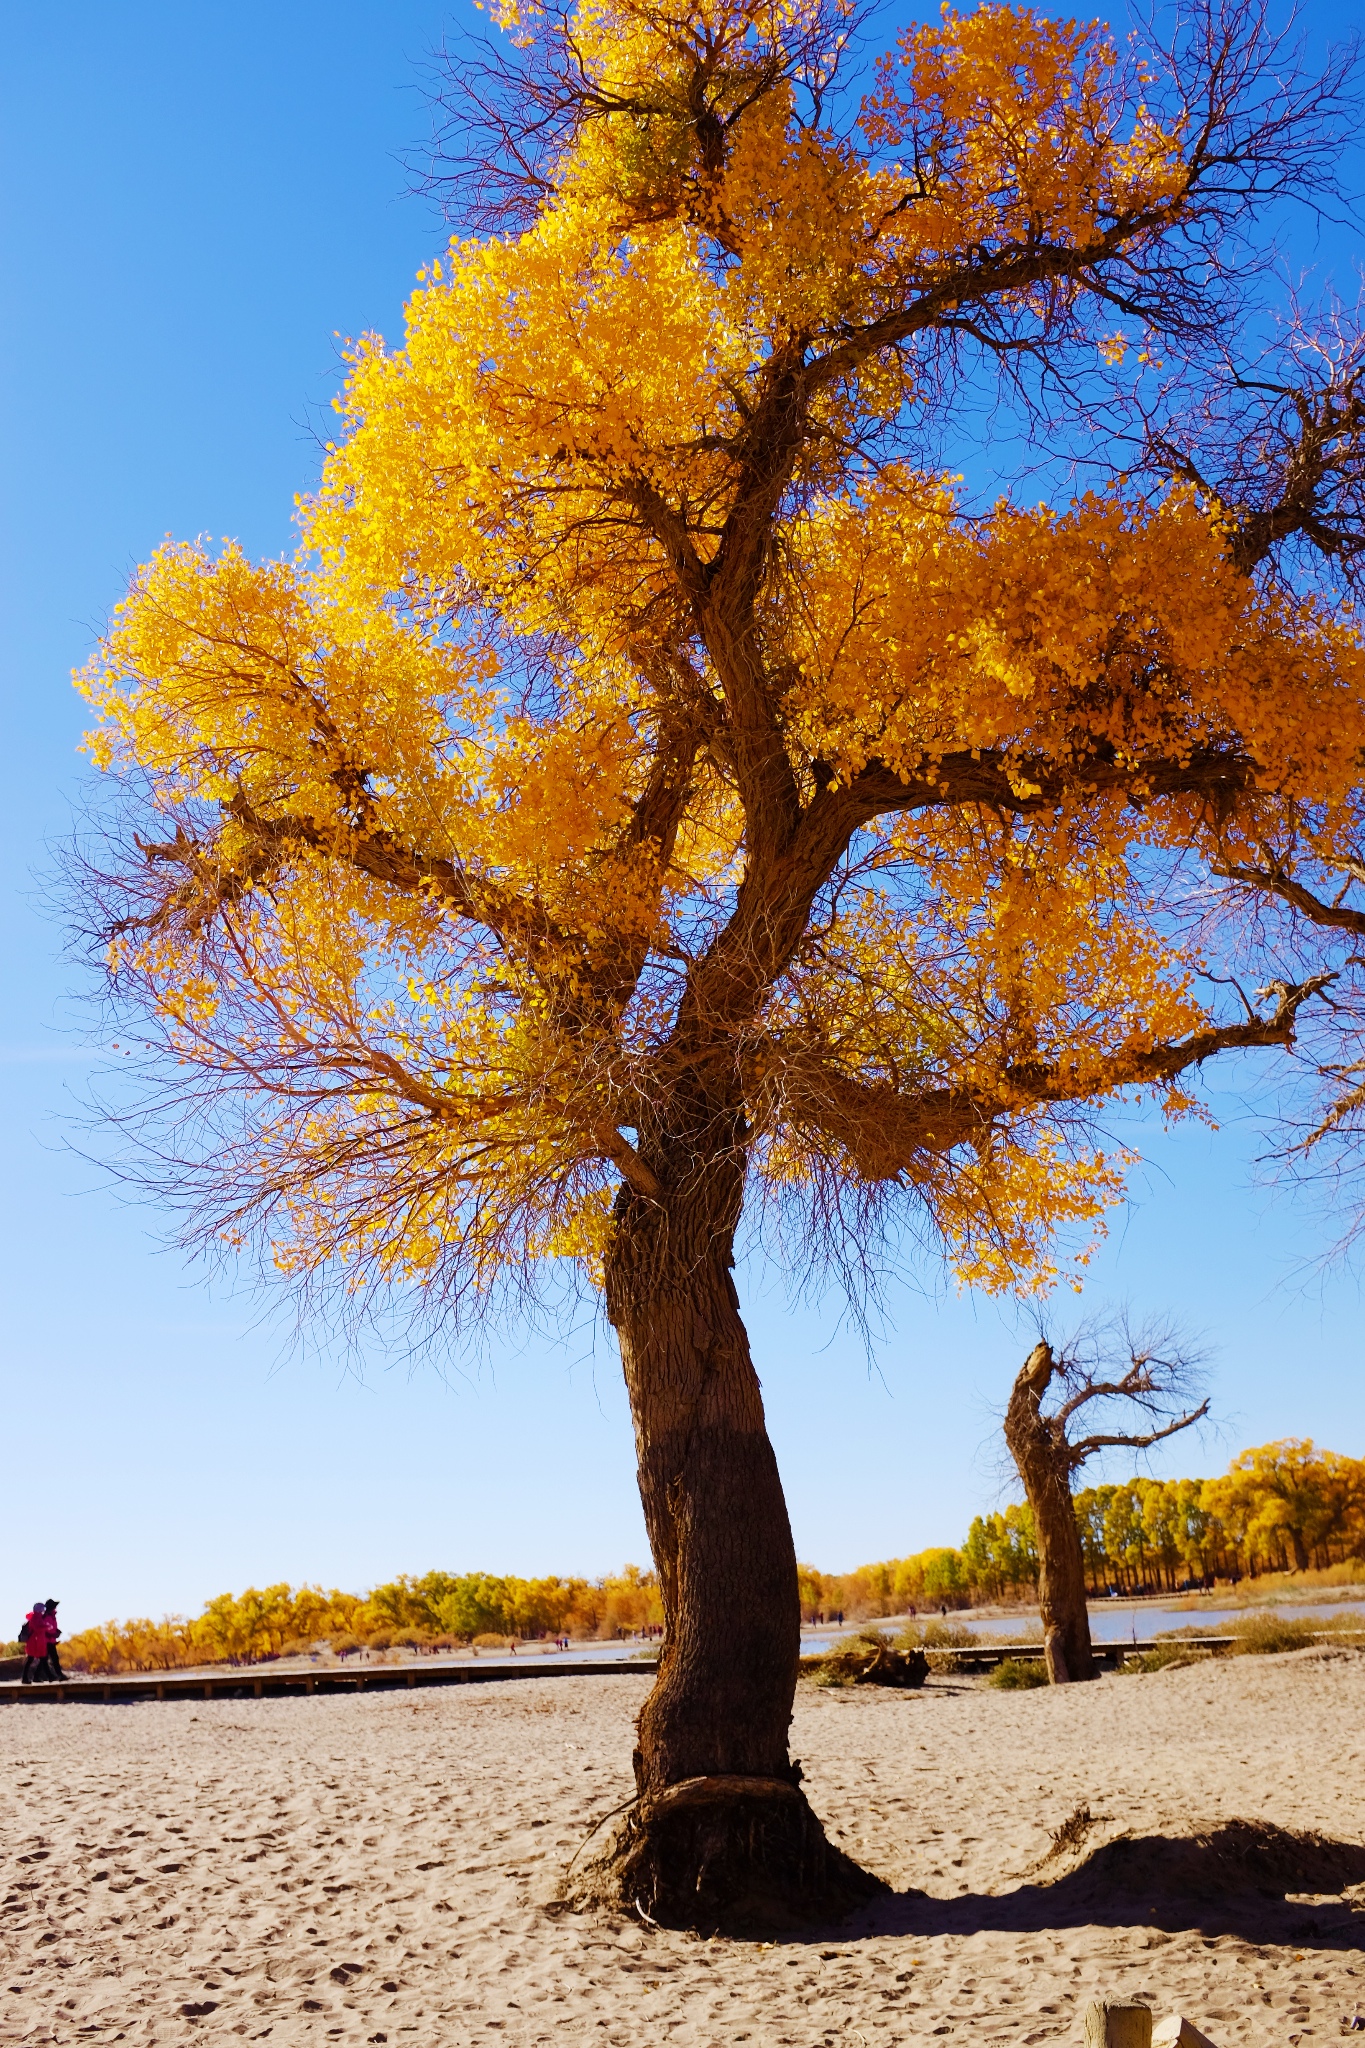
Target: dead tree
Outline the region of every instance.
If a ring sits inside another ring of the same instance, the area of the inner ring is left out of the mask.
[[[1045,1338],[1035,1345],[1014,1382],[1004,1421],[1004,1435],[1033,1514],[1039,1562],[1039,1600],[1049,1678],[1054,1685],[1094,1677],[1082,1548],[1072,1500],[1075,1473],[1097,1452],[1111,1448],[1142,1450],[1195,1424],[1208,1413],[1208,1399],[1186,1408],[1202,1361],[1168,1329],[1134,1334],[1121,1322],[1084,1328],[1060,1356]],[[1082,1410],[1097,1402],[1115,1408],[1120,1419],[1135,1409],[1154,1425],[1145,1431],[1115,1428],[1073,1439],[1069,1427]],[[1062,1398],[1048,1411],[1043,1403],[1054,1385]]]

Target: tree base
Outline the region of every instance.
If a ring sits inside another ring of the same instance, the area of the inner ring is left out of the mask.
[[[692,1779],[637,1801],[619,1820],[609,1843],[565,1882],[563,1897],[576,1907],[603,1906],[628,1911],[659,1925],[702,1931],[764,1932],[841,1918],[886,1888],[829,1842],[803,1794],[793,1785],[776,1780],[720,1776]]]

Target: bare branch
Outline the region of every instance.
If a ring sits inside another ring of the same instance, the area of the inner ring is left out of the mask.
[[[1199,1406],[1174,1419],[1164,1426],[1144,1434],[1098,1434],[1074,1441],[1070,1446],[1070,1463],[1074,1470],[1100,1449],[1112,1447],[1135,1449],[1145,1449],[1195,1424],[1209,1413],[1210,1401],[1206,1398]]]

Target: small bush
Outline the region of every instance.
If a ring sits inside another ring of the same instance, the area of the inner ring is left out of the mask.
[[[1269,1612],[1258,1612],[1239,1618],[1228,1631],[1238,1638],[1234,1654],[1278,1654],[1312,1646],[1315,1639],[1315,1624],[1309,1621],[1284,1618]]]
[[[391,1646],[393,1639],[392,1633],[386,1630],[381,1630],[367,1636],[364,1646],[373,1651],[385,1651]]]
[[[478,1649],[483,1648],[504,1649],[508,1646],[509,1640],[505,1635],[485,1632],[475,1635],[473,1639],[473,1648]]]
[[[362,1639],[352,1633],[333,1636],[330,1640],[331,1648],[334,1655],[341,1657],[355,1653],[363,1647]]]
[[[989,1676],[986,1682],[997,1689],[1032,1689],[1048,1686],[1049,1680],[1046,1665],[1042,1658],[1032,1659],[1005,1658]]]

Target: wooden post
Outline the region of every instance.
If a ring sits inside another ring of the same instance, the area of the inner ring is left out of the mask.
[[[1116,2000],[1100,1999],[1088,2004],[1084,2017],[1087,2048],[1152,2048],[1153,2016],[1150,2008],[1145,2005],[1124,2003]]]

